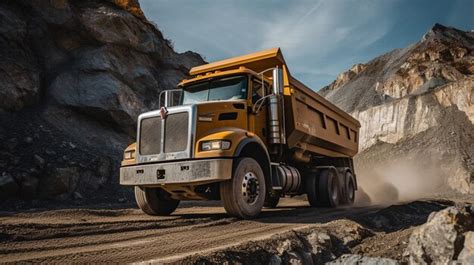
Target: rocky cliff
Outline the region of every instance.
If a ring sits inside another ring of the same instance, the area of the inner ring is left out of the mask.
[[[420,41],[404,49],[398,49],[378,57],[365,64],[359,64],[339,76],[333,83],[321,89],[320,93],[343,109],[349,112],[361,122],[360,141],[361,152],[356,158],[359,175],[365,175],[369,178],[375,174],[384,178],[398,187],[400,192],[414,195],[420,192],[419,187],[425,191],[437,191],[446,186],[463,193],[474,193],[474,32],[466,32],[436,24]]]
[[[102,195],[120,199],[123,190],[117,188],[117,171],[123,148],[133,140],[135,124],[138,113],[156,108],[160,91],[174,87],[178,81],[187,76],[189,67],[203,63],[203,58],[192,52],[177,54],[158,29],[145,18],[137,0],[62,0],[40,1],[7,0],[0,2],[0,197],[33,198],[91,200]]]

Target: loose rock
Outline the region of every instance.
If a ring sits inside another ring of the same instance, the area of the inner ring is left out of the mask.
[[[456,259],[456,255],[460,252],[463,247],[463,242],[464,238],[463,233],[474,230],[474,216],[469,207],[450,207],[438,212],[432,213],[428,219],[428,222],[415,230],[410,237],[409,243],[405,252],[405,256],[409,257],[409,262],[413,264],[426,263],[431,263],[446,264]]]

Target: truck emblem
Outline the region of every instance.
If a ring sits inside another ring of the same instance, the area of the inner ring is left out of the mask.
[[[162,120],[166,119],[168,112],[166,108],[167,107],[161,107],[160,112],[161,119],[164,119]]]

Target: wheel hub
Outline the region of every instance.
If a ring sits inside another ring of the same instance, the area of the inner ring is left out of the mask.
[[[259,196],[259,190],[260,192],[259,184],[258,180],[256,176],[253,172],[249,172],[245,174],[245,175],[242,182],[242,196],[244,200],[244,201],[251,205],[255,203],[257,200]]]

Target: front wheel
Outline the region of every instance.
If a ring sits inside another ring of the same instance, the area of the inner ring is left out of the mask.
[[[245,219],[250,219],[259,215],[264,204],[266,191],[264,174],[259,164],[253,158],[239,158],[235,162],[232,179],[222,182],[220,188],[220,195],[227,213],[232,216]]]
[[[169,193],[164,190],[160,188],[142,188],[135,185],[135,197],[137,204],[141,210],[145,213],[149,215],[169,215],[176,210],[178,206],[180,201],[171,198]]]

